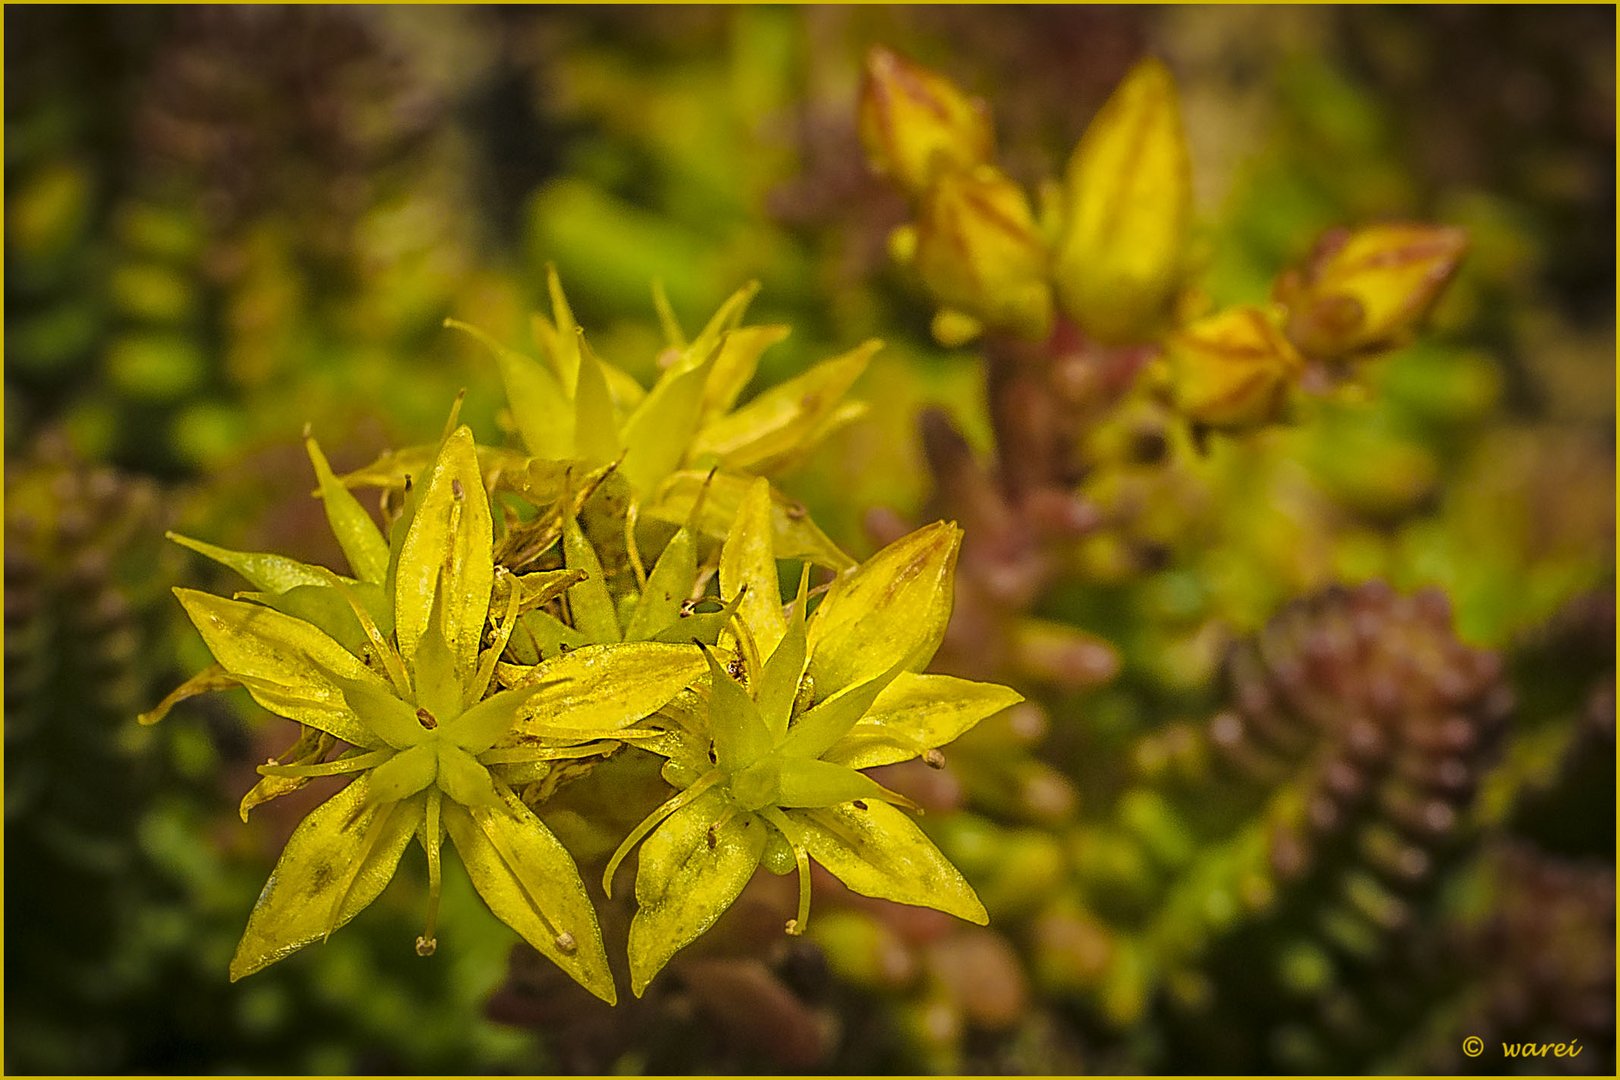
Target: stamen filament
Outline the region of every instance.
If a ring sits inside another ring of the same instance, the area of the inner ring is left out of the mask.
[[[629,853],[648,833],[665,819],[691,802],[717,784],[725,775],[719,770],[712,770],[685,790],[672,797],[651,813],[625,838],[611,858],[603,876],[603,891],[611,900],[612,892],[612,880],[619,865]]]
[[[387,642],[377,625],[346,583],[337,575],[328,570],[324,573],[350,606],[376,654],[382,661],[386,672],[398,695],[405,701],[414,700],[414,693],[402,659],[392,645]]]
[[[807,849],[803,841],[802,833],[779,807],[766,807],[760,813],[781,832],[793,851],[797,868],[799,895],[796,918],[788,922],[786,930],[789,935],[798,936],[804,933],[808,923],[811,879]]]
[[[576,746],[549,748],[531,748],[519,747],[488,751],[477,759],[482,765],[489,766],[518,764],[592,756],[613,749],[613,741],[598,741]]]
[[[417,939],[416,948],[418,955],[425,956],[432,955],[436,948],[436,923],[440,901],[442,880],[441,871],[441,814],[442,794],[436,787],[429,791],[422,840],[428,863],[429,887],[428,905],[424,933]]]
[[[648,576],[635,539],[635,532],[639,516],[639,502],[631,500],[626,508],[625,529],[625,540],[628,557],[636,579],[638,590],[645,590]]]
[[[302,765],[285,765],[274,763],[258,766],[259,774],[267,776],[297,778],[309,778],[339,775],[360,771],[381,763],[394,755],[395,751],[391,749],[384,749],[318,763]]]
[[[509,597],[506,614],[497,630],[495,641],[483,654],[471,687],[474,692],[463,704],[468,706],[484,699],[494,676],[496,663],[507,646],[516,623],[521,597],[521,585],[506,569],[498,567],[497,572],[509,580]]]

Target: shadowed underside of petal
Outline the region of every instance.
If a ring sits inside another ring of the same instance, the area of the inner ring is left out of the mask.
[[[352,783],[308,815],[291,836],[255,906],[230,967],[232,982],[259,970],[327,934],[333,927],[343,925],[376,899],[392,877],[415,829],[420,803],[396,803],[362,809],[369,787],[364,777]],[[334,922],[332,916],[341,896],[342,902]]]

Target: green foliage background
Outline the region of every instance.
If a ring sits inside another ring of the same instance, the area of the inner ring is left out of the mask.
[[[1031,1071],[1487,1069],[1503,1061],[1455,1057],[1465,1020],[1484,1014],[1516,1038],[1593,1038],[1575,1069],[1613,1069],[1614,13],[1587,9],[823,8],[315,8],[6,10],[6,1067],[8,1072]],[[1071,575],[1035,612],[1112,644],[1117,679],[1019,683],[1042,707],[1043,741],[1013,731],[963,751],[928,826],[987,899],[995,937],[961,939],[853,905],[792,956],[736,932],[737,950],[768,956],[779,998],[739,1035],[737,983],[713,976],[607,1023],[558,1006],[458,872],[446,869],[446,942],[431,962],[412,954],[420,886],[405,873],[371,912],[330,943],[235,986],[223,973],[264,871],[310,799],[289,799],[242,827],[234,805],[282,734],[236,697],[194,703],[159,729],[137,729],[132,717],[208,657],[166,592],[177,581],[228,591],[224,575],[160,543],[165,526],[241,549],[335,559],[296,436],[308,421],[340,469],[437,434],[455,391],[468,388],[463,418],[493,441],[502,394],[492,361],[440,323],[453,315],[519,343],[553,261],[598,352],[647,378],[660,342],[648,284],[658,279],[689,329],[746,279],[763,283],[750,321],[791,323],[793,335],[765,355],[761,386],[876,334],[889,343],[854,393],[874,406],[786,484],[854,555],[874,551],[883,511],[919,523],[953,491],[926,463],[916,419],[924,404],[945,408],[980,454],[994,452],[978,356],[930,340],[927,303],[884,251],[905,206],[863,163],[852,121],[862,55],[875,42],[904,51],[993,102],[1006,167],[1023,182],[1055,174],[1096,107],[1139,55],[1162,55],[1181,84],[1198,188],[1200,282],[1218,302],[1251,301],[1328,226],[1399,216],[1466,226],[1473,249],[1425,338],[1378,369],[1365,404],[1325,406],[1296,427],[1213,446],[1199,476],[1213,505],[1191,509],[1176,474],[1104,470],[1086,494],[1149,508],[1081,546]],[[1323,928],[1359,858],[1335,855],[1282,921],[1235,927],[1220,917],[1221,841],[1298,781],[1177,788],[1140,764],[1186,743],[1225,703],[1224,648],[1333,579],[1443,588],[1464,642],[1504,652],[1519,705],[1475,795],[1455,797],[1472,830],[1401,926],[1356,954]],[[1135,970],[1125,960],[1150,928],[1210,945],[1186,970]],[[1402,981],[1420,989],[1401,1016],[1365,1006]],[[1510,985],[1538,986],[1535,1008],[1497,1005]]]

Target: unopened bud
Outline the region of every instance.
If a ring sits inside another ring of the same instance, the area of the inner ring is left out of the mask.
[[[1288,309],[1287,335],[1302,352],[1317,358],[1339,358],[1396,347],[1407,341],[1453,275],[1467,246],[1467,234],[1459,228],[1412,223],[1390,223],[1353,230],[1335,229],[1324,235],[1305,266],[1288,271],[1277,280],[1274,297]]]
[[[1279,420],[1289,391],[1303,372],[1303,360],[1283,334],[1274,314],[1252,305],[1223,310],[1199,321],[1172,336],[1167,348],[1178,407],[1190,420],[1214,428],[1242,428]]]
[[[869,52],[859,106],[859,133],[874,169],[890,176],[911,195],[920,195],[942,173],[990,161],[994,152],[994,136],[988,108],[981,99],[969,97],[947,79],[878,46]]]
[[[928,191],[919,213],[914,263],[918,274],[943,307],[963,312],[982,322],[1036,338],[1045,337],[1051,322],[1051,297],[1046,278],[1047,255],[1026,196],[1016,183],[989,165],[944,176]]]
[[[1061,304],[1089,335],[1111,344],[1149,340],[1166,315],[1181,278],[1191,207],[1190,163],[1174,82],[1164,64],[1150,58],[1136,65],[1091,122],[1069,162],[1064,195],[1064,222],[1057,254],[1057,282]]]

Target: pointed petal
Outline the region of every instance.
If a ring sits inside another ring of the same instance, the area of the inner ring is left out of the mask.
[[[621,469],[635,491],[648,492],[681,464],[692,445],[698,422],[709,365],[704,362],[694,367],[667,371],[626,421],[622,440],[626,450]]]
[[[722,819],[729,804],[717,792],[709,792],[669,817],[640,847],[636,889],[638,908],[628,936],[632,991],[638,996],[675,953],[708,930],[738,896],[757,868],[765,843],[765,824],[754,814],[737,814],[710,831]]]
[[[429,745],[417,745],[396,755],[372,769],[368,775],[369,784],[368,801],[374,803],[393,803],[416,794],[435,781],[437,764],[436,747]]]
[[[740,685],[731,678],[708,649],[703,651],[709,667],[709,729],[720,768],[732,774],[742,771],[766,755],[772,748],[774,741],[754,702]]]
[[[547,285],[553,311],[553,322],[536,321],[537,326],[543,325],[551,330],[551,348],[548,352],[566,395],[571,399],[577,397],[578,374],[581,364],[580,329],[562,288],[560,279],[553,265],[547,264]]]
[[[586,577],[568,590],[569,612],[575,627],[590,643],[605,644],[620,641],[622,636],[613,600],[606,583],[600,559],[594,547],[585,537],[573,514],[564,516],[562,531],[564,560],[568,569],[583,572]]]
[[[697,571],[695,543],[690,531],[683,527],[669,541],[650,574],[625,630],[625,639],[631,641],[648,640],[679,620],[682,603],[690,598],[695,586]]]
[[[1024,699],[1022,695],[1007,687],[935,674],[904,673],[882,691],[866,714],[823,755],[825,759],[859,769],[909,760],[923,751],[948,744],[981,721]]]
[[[516,724],[519,711],[530,698],[544,688],[543,683],[514,690],[501,691],[483,700],[449,723],[446,734],[454,744],[476,756],[489,748],[511,731]]]
[[[784,808],[807,808],[830,807],[860,799],[877,801],[891,798],[892,794],[880,784],[856,770],[829,762],[812,759],[792,759],[782,763],[779,774],[779,794],[777,805]]]
[[[454,320],[447,320],[446,325],[464,331],[485,345],[495,357],[505,389],[509,408],[520,438],[529,452],[541,458],[564,458],[570,456],[574,443],[573,408],[557,375],[533,358],[506,347],[479,328]]]
[[[361,655],[369,640],[348,599],[329,582],[321,585],[299,584],[280,593],[259,593],[237,594],[236,598],[260,603],[316,626],[351,652]],[[385,636],[392,633],[392,607],[383,588],[368,582],[357,582],[348,586],[349,592],[367,613]]]
[[[726,336],[709,372],[704,394],[702,414],[705,418],[717,417],[729,411],[755,375],[762,352],[789,336],[790,328],[782,325],[738,327]]]
[[[762,471],[804,449],[811,437],[821,431],[826,420],[836,411],[850,387],[865,369],[872,355],[881,347],[881,342],[869,341],[841,356],[821,363],[793,379],[765,391],[742,408],[705,426],[691,447],[694,461],[711,454],[729,469]]]
[[[773,653],[786,630],[786,620],[783,613],[771,526],[770,485],[764,478],[753,480],[738,509],[721,551],[719,570],[721,596],[728,601],[741,596],[739,612],[763,655]]]
[[[319,729],[355,745],[375,748],[381,741],[356,717],[344,697],[342,680],[356,680],[387,694],[389,687],[352,654],[310,624],[265,607],[234,601],[189,589],[176,589],[175,594],[223,669],[246,683],[253,698],[270,711]]]
[[[385,580],[389,561],[389,548],[377,524],[349,490],[340,483],[334,475],[324,454],[314,439],[306,437],[306,448],[316,472],[320,492],[328,522],[355,575],[362,581],[380,585]]]
[[[756,477],[747,474],[722,470],[712,475],[707,471],[688,470],[672,473],[643,505],[642,516],[675,524],[687,523],[701,491],[704,501],[695,525],[704,535],[724,541]],[[773,489],[770,494],[770,526],[776,559],[807,559],[819,565],[842,571],[854,565],[854,561],[833,543],[810,518],[803,506],[784,497]]]
[[[444,822],[473,884],[492,912],[583,987],[612,1005],[617,997],[594,910],[573,859],[549,830],[509,789],[501,786],[498,806],[466,808],[449,803],[444,806]]]
[[[577,456],[594,463],[604,463],[616,460],[623,445],[603,363],[584,342],[583,338],[579,338],[580,363],[575,399],[575,439]]]
[[[493,807],[501,803],[488,769],[466,751],[458,747],[441,743],[438,749],[438,768],[436,780],[439,787],[451,801],[464,807]]]
[[[441,584],[445,591],[443,611],[445,638],[460,674],[468,678],[475,670],[493,585],[493,524],[471,432],[464,425],[446,439],[436,460],[400,554],[395,581],[395,628],[400,650],[407,660],[413,659],[428,624],[433,599]]]
[[[280,593],[299,585],[329,586],[330,581],[327,570],[275,554],[239,552],[219,547],[172,532],[167,532],[167,538],[233,570],[260,590],[272,593]]]
[[[592,646],[568,652],[527,670],[515,680],[517,687],[534,682],[550,682],[525,703],[514,729],[520,735],[550,738],[568,738],[573,733],[618,730],[654,713],[699,676],[706,669],[703,654],[695,646],[654,643],[627,643]]]
[[[807,657],[806,621],[804,611],[807,601],[808,565],[801,577],[800,591],[787,622],[787,628],[779,643],[764,664],[755,691],[760,713],[771,732],[773,743],[780,741],[786,733],[794,702],[798,694]]]
[[[903,811],[873,800],[863,810],[848,804],[836,807],[787,811],[789,817],[800,825],[810,855],[855,892],[872,897],[937,909],[981,925],[988,923],[988,916],[970,885]]]
[[[880,694],[901,672],[897,665],[874,678],[844,689],[815,704],[792,724],[780,745],[780,753],[786,758],[817,759],[847,734],[870,709]]]
[[[416,827],[416,815],[411,805],[389,804],[363,809],[369,785],[364,777],[352,783],[308,815],[290,837],[253,910],[229,969],[232,982],[259,970],[329,933],[334,905],[345,895],[335,925],[343,925],[371,903],[386,888]]]
[[[939,645],[950,617],[955,563],[962,532],[953,524],[941,522],[919,529],[884,548],[851,573],[836,580],[809,621],[810,672],[818,688],[835,689],[868,679],[898,663],[913,670],[926,665]]]

